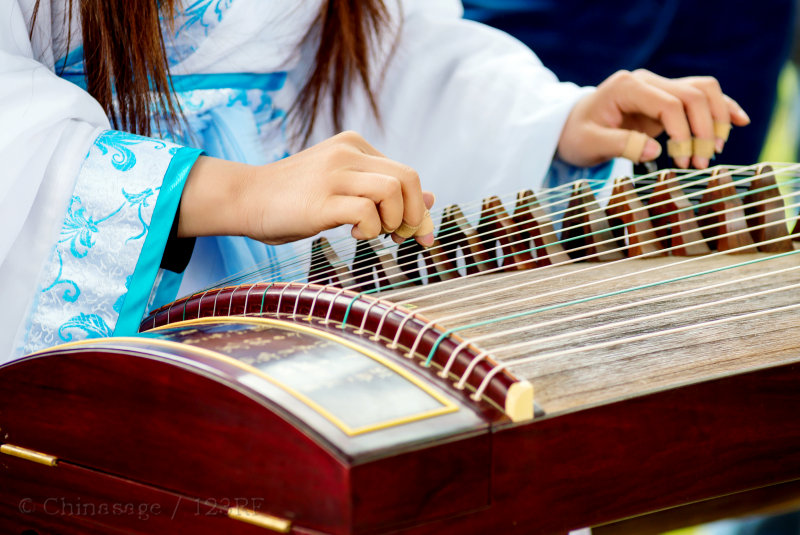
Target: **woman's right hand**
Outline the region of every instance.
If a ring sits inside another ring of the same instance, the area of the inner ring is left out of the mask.
[[[434,203],[432,194],[422,191],[417,173],[409,167],[387,158],[371,146],[356,132],[343,132],[297,154],[264,166],[253,166],[200,156],[189,176],[182,196],[178,236],[229,235],[244,235],[269,244],[279,244],[315,235],[321,231],[347,224],[353,225],[351,233],[355,239],[368,239],[376,237],[384,231],[394,231],[404,223],[409,227],[419,227],[414,234],[416,240],[427,247],[433,243],[433,226],[426,211]]]

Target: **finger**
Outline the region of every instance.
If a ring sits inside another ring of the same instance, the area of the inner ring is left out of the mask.
[[[416,227],[421,223],[425,209],[419,177],[416,171],[408,166],[384,157],[366,156],[358,162],[358,169],[390,176],[400,181],[403,200],[403,215],[402,220],[412,226]]]
[[[618,128],[609,128],[596,125],[586,131],[586,144],[593,147],[606,158],[623,157],[637,163],[653,160],[661,154],[661,145],[654,139],[641,132]]]
[[[426,210],[423,216],[422,223],[418,226],[411,226],[404,223],[390,236],[394,242],[399,244],[412,236],[422,245],[426,247],[433,245],[434,239],[433,230],[434,232],[434,225],[430,213]]]
[[[725,96],[725,100],[728,106],[730,113],[731,119],[733,124],[737,126],[747,126],[750,122],[750,118],[741,106],[734,100],[726,95]]]
[[[664,78],[649,72],[637,73],[650,83],[672,95],[676,96],[681,102],[688,120],[694,139],[699,140],[698,147],[705,147],[710,142],[713,149],[709,152],[696,152],[692,158],[693,165],[697,168],[702,169],[708,166],[710,156],[713,156],[713,150],[715,134],[714,129],[714,121],[709,100],[709,94],[694,85],[695,79],[682,79],[674,80]]]
[[[684,79],[695,87],[704,92],[707,98],[713,121],[715,144],[715,151],[718,153],[722,152],[724,145],[728,138],[731,124],[731,115],[725,97],[717,80],[712,77],[694,77]]]
[[[707,95],[697,88],[684,86],[674,81],[671,93],[676,95],[683,102],[685,112],[688,118],[693,135],[693,140],[704,146],[707,142],[711,144],[711,153],[694,151],[692,161],[695,168],[702,169],[708,167],[710,158],[713,154],[714,136],[713,118]]]
[[[399,244],[409,237],[413,235],[418,243],[426,247],[432,246],[435,240],[433,232],[434,226],[429,210],[433,205],[435,201],[435,197],[433,193],[428,191],[423,191],[423,199],[427,209],[424,214],[422,223],[417,227],[412,227],[404,223],[399,229],[390,236],[394,242]]]
[[[421,224],[414,234],[416,241],[421,245],[428,247],[432,246],[434,242],[434,224],[428,210],[426,210]]]
[[[413,226],[418,226],[425,210],[420,181],[418,173],[411,167],[387,158],[382,158],[370,157],[368,165],[384,174],[392,176],[398,179],[401,182],[404,205],[404,214],[403,221]]]
[[[679,141],[692,139],[691,130],[683,103],[678,97],[670,93],[637,78],[631,78],[628,88],[621,88],[621,93],[617,98],[617,102],[621,110],[626,113],[640,113],[660,121],[670,138]],[[676,165],[685,169],[689,164],[689,158],[683,157],[675,160]]]
[[[426,191],[422,192],[424,204],[427,208],[423,222],[415,235],[416,241],[425,247],[429,247],[433,245],[435,240],[434,233],[434,225],[429,211],[433,206],[435,202],[435,196],[432,192]]]
[[[635,163],[639,163],[652,160],[658,157],[661,153],[661,147],[659,143],[645,134],[641,132],[629,130],[626,136],[625,144],[620,156],[630,160]]]
[[[365,197],[371,200],[378,208],[382,226],[384,232],[390,233],[402,224],[404,211],[403,203],[402,185],[400,181],[394,177],[380,174],[355,172],[346,174],[339,184],[334,189],[335,193],[342,195]]]
[[[376,238],[381,232],[381,222],[377,206],[369,198],[353,196],[336,195],[329,198],[324,207],[323,222],[325,228],[332,228],[337,226],[349,224],[353,226],[351,234],[355,239],[362,240]]]

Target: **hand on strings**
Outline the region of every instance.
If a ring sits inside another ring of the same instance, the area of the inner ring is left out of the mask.
[[[344,132],[299,153],[265,166],[250,166],[207,157],[200,157],[191,172],[182,196],[179,230],[180,236],[223,235],[245,235],[268,244],[278,244],[304,238],[341,225],[352,225],[351,235],[357,239],[370,239],[389,232],[397,243],[412,235],[421,245],[430,246],[433,242],[433,227],[428,210],[433,203],[433,195],[422,191],[417,173],[409,167],[387,158],[354,132]]]
[[[691,165],[699,169],[706,168],[714,154],[722,152],[731,127],[748,125],[750,121],[743,109],[732,99],[723,93],[717,80],[711,77],[664,78],[642,68],[633,72],[619,71],[600,84],[595,91],[579,100],[567,119],[558,144],[558,155],[567,162],[581,166],[595,165],[619,156],[625,157],[637,163],[653,160],[661,154],[662,148],[654,138],[666,130],[669,140],[667,148],[677,167],[687,168]]]

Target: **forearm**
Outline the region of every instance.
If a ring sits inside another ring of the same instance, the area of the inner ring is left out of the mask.
[[[188,177],[182,194],[178,226],[178,237],[189,237],[219,235],[244,235],[245,231],[241,208],[246,184],[252,180],[257,168],[250,165],[202,156],[197,159]]]

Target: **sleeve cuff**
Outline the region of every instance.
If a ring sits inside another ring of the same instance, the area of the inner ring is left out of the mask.
[[[171,161],[164,176],[161,188],[150,223],[150,228],[134,271],[119,314],[119,319],[114,330],[114,336],[122,336],[136,333],[150,296],[155,278],[162,260],[170,232],[174,225],[182,191],[190,171],[202,151],[186,147],[178,149]]]

